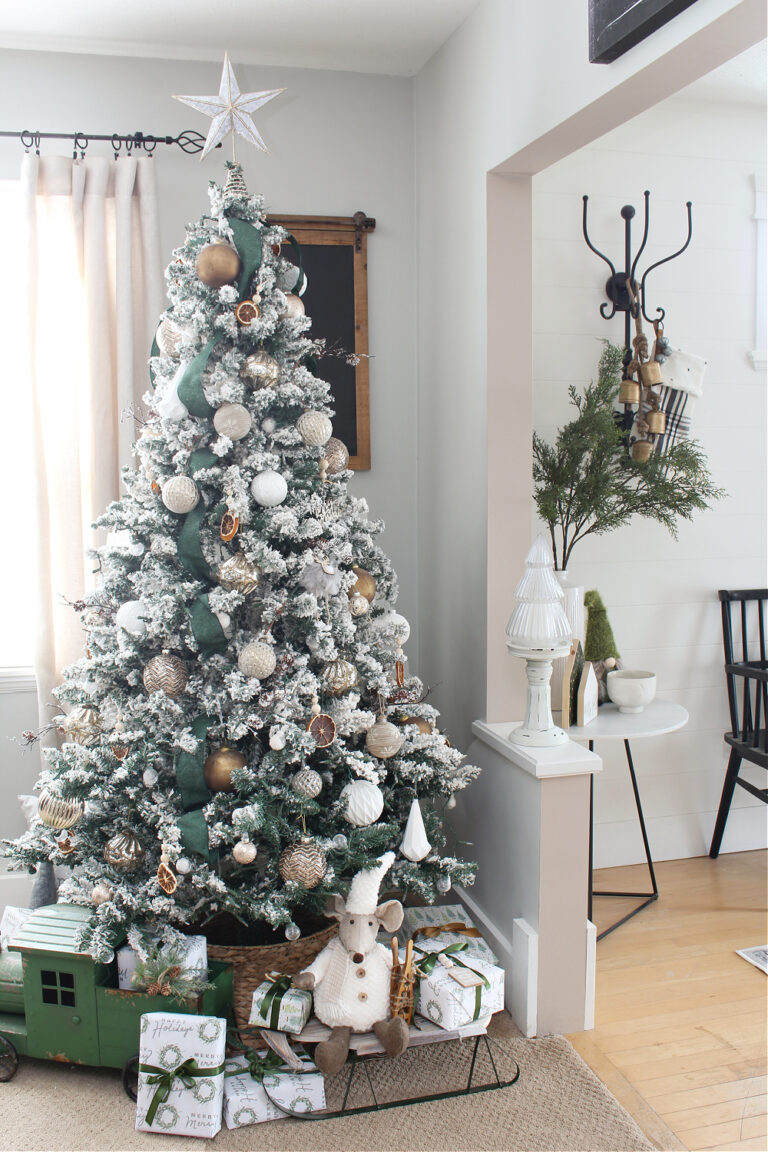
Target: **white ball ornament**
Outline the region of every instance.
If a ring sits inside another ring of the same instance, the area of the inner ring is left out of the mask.
[[[279,505],[285,500],[288,490],[287,482],[281,474],[273,470],[266,470],[256,475],[251,484],[251,492],[257,503],[264,507],[274,507]]]
[[[284,749],[286,745],[286,738],[281,729],[271,729],[269,737],[269,745],[272,750],[276,751],[280,751]]]
[[[285,296],[285,307],[279,314],[284,319],[296,319],[305,315],[305,307],[303,301],[299,296],[288,292]]]
[[[276,658],[273,648],[269,645],[261,641],[252,641],[243,648],[238,657],[238,667],[243,674],[249,677],[253,677],[261,680],[272,674],[276,666]]]
[[[388,759],[398,754],[404,738],[400,729],[386,720],[383,715],[380,715],[373,726],[367,731],[365,743],[367,750],[373,755],[380,759]]]
[[[441,875],[436,879],[435,886],[437,891],[442,894],[446,894],[451,890],[452,882],[450,877]]]
[[[370,607],[370,603],[364,595],[357,593],[350,598],[349,605],[352,616],[358,618],[363,616],[368,613]]]
[[[324,413],[317,411],[306,411],[297,420],[296,427],[304,443],[309,446],[318,447],[326,444],[332,435],[333,427],[330,418]]]
[[[131,635],[138,638],[144,635],[148,629],[145,618],[147,611],[147,606],[140,600],[125,601],[116,612],[115,623]]]
[[[251,428],[252,422],[250,413],[243,405],[235,403],[224,403],[216,411],[213,416],[214,429],[222,436],[226,436],[233,441],[238,441],[247,436]]]
[[[177,859],[175,866],[176,872],[181,875],[187,875],[191,873],[193,868],[192,862],[187,858],[182,856]]]
[[[393,639],[398,648],[407,642],[410,636],[410,625],[406,618],[397,612],[391,611],[376,619],[375,626],[380,632]]]
[[[346,810],[344,816],[348,823],[356,827],[363,827],[374,823],[381,815],[384,805],[384,796],[377,784],[363,779],[358,779],[345,786],[340,795],[342,802],[346,801]]]
[[[199,492],[196,484],[190,477],[183,475],[177,475],[166,480],[162,487],[161,496],[163,502],[170,512],[181,515],[189,512],[196,507],[199,500]]]
[[[285,934],[287,941],[294,942],[300,938],[301,934],[300,928],[294,923],[289,923],[285,929]]]
[[[143,771],[142,779],[145,787],[150,788],[154,787],[160,777],[158,773],[153,767],[148,767]]]
[[[276,420],[272,417],[265,417],[261,424],[262,431],[267,435],[272,435],[276,429]]]
[[[334,836],[331,842],[334,849],[338,851],[346,850],[348,843],[347,837],[343,834],[339,833]]]
[[[250,840],[247,834],[244,834],[241,840],[234,845],[232,852],[233,857],[238,864],[245,865],[249,865],[255,860],[257,853],[257,848]]]

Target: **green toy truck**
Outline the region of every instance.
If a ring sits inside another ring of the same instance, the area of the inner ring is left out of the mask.
[[[0,1081],[10,1080],[17,1069],[19,1055],[77,1064],[124,1069],[125,1086],[128,1069],[138,1058],[140,1018],[143,1013],[157,1011],[224,1016],[231,1022],[233,1015],[233,973],[231,964],[210,962],[209,979],[214,986],[197,997],[182,1000],[117,989],[116,963],[101,964],[79,949],[77,941],[91,911],[76,905],[57,904],[35,910],[13,939],[7,952],[0,953]]]

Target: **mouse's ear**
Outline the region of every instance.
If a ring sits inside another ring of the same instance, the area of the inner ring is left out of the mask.
[[[376,915],[381,925],[386,931],[393,932],[397,931],[400,927],[403,920],[404,912],[402,904],[397,900],[389,900],[378,906],[376,910]]]
[[[344,898],[339,894],[335,894],[328,903],[325,912],[326,917],[331,918],[340,919],[346,910],[346,904]]]

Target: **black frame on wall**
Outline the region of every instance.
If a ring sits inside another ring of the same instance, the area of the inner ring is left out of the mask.
[[[693,4],[697,0],[589,0],[589,58],[591,63],[610,63],[631,49]]]

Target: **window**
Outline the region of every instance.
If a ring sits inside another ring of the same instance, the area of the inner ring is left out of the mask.
[[[25,267],[24,229],[19,226],[21,207],[21,184],[17,181],[0,181],[0,217],[11,224],[5,230],[6,268],[15,269],[14,274],[0,277],[0,314],[5,332],[14,335],[3,342],[3,417],[6,430],[3,451],[0,455],[0,538],[9,543],[12,556],[0,568],[0,596],[7,608],[0,633],[0,675],[10,669],[29,669],[34,663],[34,629],[37,567],[32,430],[32,404],[29,362],[29,338],[26,320],[26,296],[19,270]],[[51,305],[55,308],[58,289],[54,286],[51,293]]]
[[[58,972],[50,970],[41,970],[42,998],[44,1004],[53,1004],[70,1007],[75,1007],[75,986],[73,974],[65,972]]]

